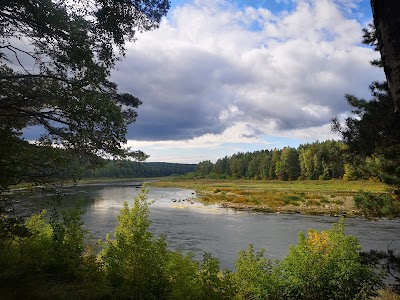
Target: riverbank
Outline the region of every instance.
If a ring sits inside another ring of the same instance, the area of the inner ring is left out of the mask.
[[[71,185],[113,184],[134,182],[139,186],[145,182],[151,186],[191,189],[196,191],[197,200],[205,204],[216,204],[224,208],[229,208],[238,210],[255,211],[270,213],[282,213],[339,216],[362,216],[361,211],[354,205],[353,196],[362,190],[377,193],[385,192],[385,185],[378,182],[358,180],[354,181],[331,180],[323,181],[316,180],[292,181],[284,181],[272,180],[268,181],[256,180],[214,180],[210,179],[180,180],[175,177],[164,177],[160,178],[112,178],[84,179],[77,182],[70,182]],[[17,186],[21,189],[30,189],[33,185],[27,186]]]
[[[385,185],[379,182],[365,181],[344,181],[340,180],[318,181],[268,181],[246,180],[183,180],[170,179],[153,182],[149,185],[160,187],[173,187],[189,189],[195,189],[198,200],[206,204],[217,204],[225,208],[230,208],[238,210],[247,210],[274,213],[295,213],[315,215],[350,216],[359,216],[363,213],[354,205],[353,196],[361,191],[368,191],[372,193],[380,193],[385,192]]]

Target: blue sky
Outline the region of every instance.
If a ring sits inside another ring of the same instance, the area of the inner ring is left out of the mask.
[[[194,163],[204,160],[214,160],[234,153],[289,146],[296,147],[302,143],[337,138],[330,130],[330,117],[337,116],[342,119],[349,115],[350,109],[344,98],[346,92],[369,99],[368,85],[371,81],[384,79],[383,71],[369,65],[369,61],[378,57],[376,52],[361,44],[362,28],[372,21],[369,0],[274,0],[254,1],[196,0],[190,1],[176,0],[171,2],[171,9],[157,30],[140,34],[136,42],[128,44],[126,56],[111,75],[121,91],[134,94],[142,100],[143,104],[138,110],[138,121],[128,128],[128,145],[135,149],[141,149],[150,155],[149,161],[185,162]]]

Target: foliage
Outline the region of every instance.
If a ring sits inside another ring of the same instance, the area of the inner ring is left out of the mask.
[[[250,244],[247,251],[240,251],[237,259],[235,262],[236,270],[235,277],[238,287],[238,292],[236,296],[237,299],[272,299],[277,298],[277,294],[278,294],[276,282],[272,275],[273,270],[276,266],[277,263],[266,259],[264,256],[264,250],[260,250],[259,252],[255,252],[253,246]]]
[[[135,108],[142,104],[140,100],[130,94],[118,92],[117,85],[109,80],[109,75],[115,63],[124,52],[125,41],[134,41],[136,32],[156,29],[169,7],[169,0],[135,1],[124,0],[120,1],[81,0],[72,2],[63,0],[37,0],[31,1],[13,0],[0,3],[1,34],[0,57],[0,93],[2,101],[0,108],[0,137],[2,141],[0,167],[0,182],[3,187],[24,180],[35,183],[39,174],[41,179],[52,177],[55,170],[67,159],[59,152],[37,146],[56,146],[79,153],[78,157],[83,156],[95,159],[96,155],[121,157],[146,158],[142,151],[130,152],[124,148],[127,126],[136,120]],[[24,140],[23,134],[28,129],[42,134],[33,145]],[[47,160],[39,159],[42,152]]]
[[[168,295],[168,299],[200,299],[201,290],[198,283],[199,266],[200,264],[198,261],[194,260],[193,255],[189,253],[185,255],[180,251],[169,251],[167,259],[166,271],[167,277],[169,281],[170,287],[170,294]]]
[[[91,247],[85,247],[83,237],[85,233],[80,218],[82,212],[78,209],[53,214],[48,221],[45,217],[46,212],[33,216],[21,225],[25,227],[29,234],[18,230],[2,238],[0,245],[0,291],[11,298],[72,299],[247,299],[368,299],[380,285],[382,277],[370,266],[375,264],[370,262],[364,266],[359,252],[360,248],[355,238],[344,234],[343,220],[329,230],[321,232],[309,231],[308,239],[301,233],[297,247],[291,247],[288,256],[280,262],[266,259],[263,250],[256,252],[250,244],[248,251],[241,251],[235,263],[237,272],[222,271],[217,259],[206,253],[200,262],[195,260],[192,254],[184,254],[179,251],[169,250],[164,237],[155,238],[149,230],[149,208],[144,192],[134,200],[131,208],[125,203],[117,218],[118,222],[113,239],[108,236],[105,242],[99,244],[101,251],[97,256]]]
[[[221,272],[218,259],[214,258],[209,253],[205,253],[200,268],[198,276],[197,284],[199,285],[201,291],[199,297],[201,299],[219,300],[220,299],[232,299],[235,293],[236,289],[235,282],[234,284],[232,273],[228,271]]]
[[[300,174],[300,168],[298,151],[296,149],[288,147],[285,147],[282,151],[280,159],[280,162],[279,166],[280,170],[278,177],[283,180],[297,180]]]
[[[346,236],[344,232],[344,218],[339,223],[335,224],[332,229],[320,232],[309,230],[307,239],[304,233],[300,233],[298,245],[290,248],[288,256],[284,259],[278,267],[278,274],[279,278],[278,283],[281,287],[281,292],[284,299],[368,299],[381,285],[381,276],[371,268],[362,264],[360,253],[360,247],[356,239],[350,236]]]
[[[87,178],[126,178],[131,177],[138,178],[155,177],[159,177],[175,175],[179,175],[194,171],[196,165],[192,164],[167,163],[157,162],[146,162],[124,161],[117,161],[109,161],[102,166],[93,170],[89,169],[83,173],[82,177]]]
[[[150,223],[148,216],[149,211],[145,196],[145,192],[136,197],[131,209],[126,202],[118,216],[118,225],[115,230],[115,240],[111,240],[108,236],[106,245],[102,251],[100,257],[103,269],[104,269],[111,284],[113,294],[118,298],[151,299],[165,298],[168,292],[168,281],[165,273],[166,267],[167,246],[164,238],[154,239],[152,234],[147,230]]]
[[[90,248],[84,249],[83,237],[85,233],[81,226],[80,217],[82,213],[78,208],[60,213],[58,220],[54,219],[49,222],[44,211],[37,215],[33,215],[19,226],[24,226],[28,233],[23,235],[13,234],[2,240],[0,247],[0,276],[1,280],[0,289],[9,293],[11,299],[24,298],[64,298],[66,294],[84,299],[83,294],[90,294],[95,298],[98,291],[105,287],[100,283],[104,280],[96,265],[95,257]],[[80,282],[79,287],[71,290],[71,286],[76,282]],[[2,216],[2,222],[6,216]]]
[[[333,118],[332,125],[333,130],[339,133],[348,147],[348,157],[353,160],[359,161],[360,159],[368,162],[368,171],[371,177],[379,178],[392,187],[395,194],[400,194],[400,158],[399,154],[400,146],[400,114],[395,108],[393,99],[390,94],[387,82],[374,82],[369,86],[372,98],[369,100],[362,99],[352,95],[346,95],[346,100],[353,108],[352,112],[353,116],[348,117],[342,125],[337,118]],[[381,47],[377,44],[375,28],[371,25],[368,29],[364,29],[364,43],[372,46],[377,50]],[[378,67],[382,67],[382,62],[379,60],[370,62]]]
[[[200,162],[196,167],[195,177],[202,178],[237,179],[241,178],[246,179],[266,180],[279,179],[284,181],[288,180],[307,179],[318,179],[322,180],[333,179],[341,179],[344,174],[344,169],[343,154],[346,146],[341,142],[330,140],[323,142],[316,142],[309,144],[300,145],[297,149],[289,147],[281,149],[266,150],[243,153],[239,153],[219,159],[214,164],[209,161]]]
[[[354,201],[357,207],[361,209],[364,215],[368,218],[379,218],[384,217],[395,218],[400,216],[400,202],[398,198],[394,195],[390,193],[380,194],[373,194],[368,192],[364,192],[354,196]]]

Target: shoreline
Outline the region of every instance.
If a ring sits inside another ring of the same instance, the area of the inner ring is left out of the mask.
[[[304,207],[290,205],[286,206],[274,207],[269,207],[265,205],[256,205],[241,203],[224,202],[222,203],[217,203],[218,207],[232,209],[240,211],[245,211],[266,213],[285,214],[293,214],[316,215],[324,216],[341,217],[364,217],[360,210],[354,209],[347,211],[338,207],[326,207],[308,206]],[[200,202],[204,202],[199,199]]]

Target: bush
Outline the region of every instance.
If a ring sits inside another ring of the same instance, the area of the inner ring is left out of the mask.
[[[232,299],[235,290],[231,274],[227,272],[221,273],[218,260],[209,254],[205,254],[201,265],[193,259],[191,255],[184,255],[178,251],[171,251],[167,249],[167,244],[164,238],[155,238],[148,230],[150,223],[148,219],[149,209],[145,196],[146,192],[143,189],[141,194],[135,198],[132,208],[125,202],[118,218],[118,224],[115,231],[115,240],[108,238],[99,257],[102,267],[108,279],[113,297],[120,299]]]
[[[168,252],[166,243],[164,238],[155,239],[148,229],[150,222],[148,219],[149,209],[146,200],[144,191],[142,189],[142,194],[136,197],[131,208],[125,203],[117,218],[118,224],[115,230],[115,240],[112,240],[108,235],[106,243],[100,255],[101,264],[111,285],[113,295],[119,299],[151,299],[166,298],[168,291],[168,283],[166,273]]]
[[[198,273],[197,284],[200,290],[200,296],[198,299],[216,300],[220,300],[224,299],[229,300],[233,298],[236,293],[236,288],[233,275],[230,271],[221,272],[218,259],[214,258],[208,253],[204,253],[203,260],[200,269]]]
[[[307,239],[304,233],[299,233],[299,244],[295,247],[291,247],[288,255],[279,265],[275,271],[278,278],[277,284],[280,286],[281,298],[288,299],[366,299],[375,294],[376,290],[382,286],[382,275],[377,273],[373,268],[362,264],[360,253],[360,247],[356,238],[344,235],[344,218],[338,224],[334,224],[332,229],[320,232],[309,230]]]
[[[273,268],[277,263],[266,259],[264,256],[264,250],[260,250],[259,252],[254,252],[253,246],[249,244],[248,251],[239,251],[239,256],[235,263],[236,268],[235,279],[236,280],[238,289],[236,297],[238,299],[274,299],[277,294],[277,285],[272,275]]]
[[[400,203],[399,198],[394,195],[389,193],[385,194],[373,194],[369,192],[364,192],[353,197],[356,205],[363,213],[367,218],[378,218],[383,217],[394,218],[400,216]]]

